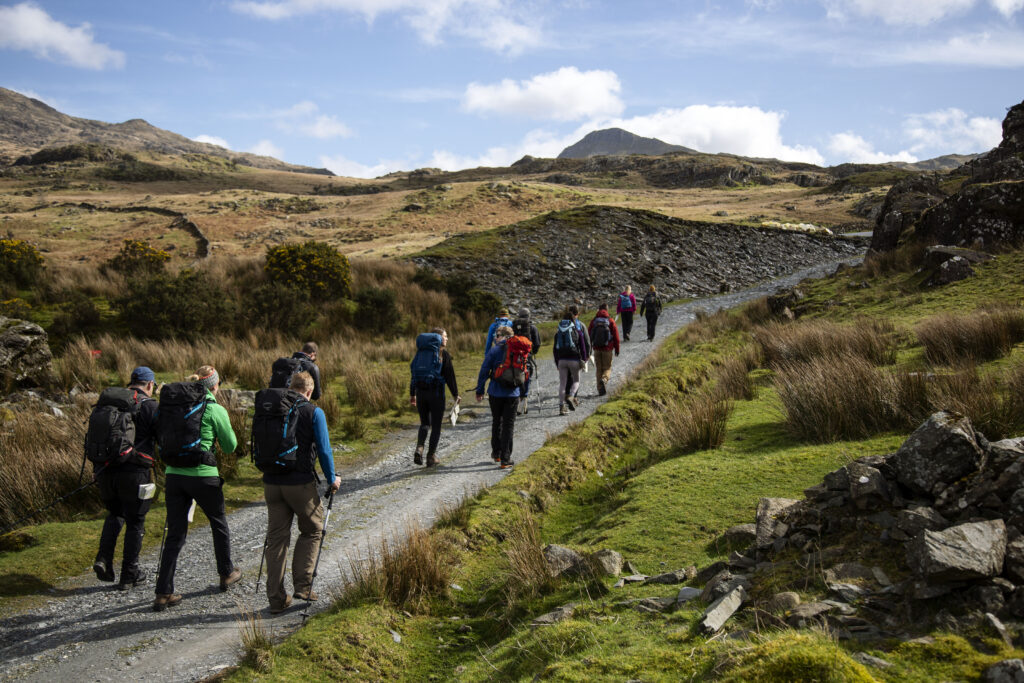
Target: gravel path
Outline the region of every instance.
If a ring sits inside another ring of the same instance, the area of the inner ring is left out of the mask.
[[[122,593],[96,581],[90,570],[59,588],[46,606],[0,621],[0,678],[7,680],[49,681],[199,680],[237,662],[240,648],[237,619],[242,608],[261,610],[266,623],[278,637],[301,626],[301,605],[271,618],[262,586],[257,596],[254,579],[261,557],[266,515],[262,502],[233,513],[229,519],[235,563],[243,569],[243,580],[226,593],[219,593],[210,534],[206,528],[192,530],[180,558],[175,587],[184,597],[182,604],[159,614],[152,612],[153,582]],[[342,474],[343,482],[332,511],[317,583],[322,594],[342,582],[350,559],[365,557],[384,535],[399,532],[410,519],[430,526],[439,507],[499,481],[505,474],[489,458],[490,419],[486,401],[474,407],[478,417],[443,431],[439,451],[442,467],[430,470],[412,466],[413,432],[389,440],[377,462]],[[583,376],[580,408],[564,417],[558,416],[557,373],[550,362],[542,363],[528,414],[517,419],[514,458],[521,461],[540,447],[548,437],[587,417],[605,398],[596,396],[593,369]],[[656,342],[693,320],[695,311],[729,308],[799,282],[801,278],[831,273],[838,262],[829,262],[747,290],[664,308]],[[609,391],[613,394],[633,367],[658,345],[645,342],[645,323],[641,318],[634,327],[634,340],[623,344],[621,355],[614,360]],[[144,554],[141,565],[155,570],[157,550]],[[327,607],[322,598],[310,612]]]

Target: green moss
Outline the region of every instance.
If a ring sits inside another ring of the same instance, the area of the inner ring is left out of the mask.
[[[761,681],[767,682],[816,681],[824,683],[870,683],[875,680],[870,673],[833,642],[818,634],[786,632],[755,647],[740,656],[736,664],[719,680],[736,682]]]

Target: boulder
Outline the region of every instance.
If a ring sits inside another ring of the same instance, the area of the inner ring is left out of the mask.
[[[1007,647],[1012,648],[1013,644],[1012,636],[1007,628],[995,615],[990,612],[985,612],[983,624],[987,628],[997,637],[1001,639]]]
[[[705,612],[700,622],[700,629],[707,634],[711,634],[720,630],[725,623],[740,607],[747,600],[747,595],[743,586],[737,586],[729,592],[723,595],[710,605]]]
[[[800,597],[796,592],[788,591],[777,593],[770,598],[766,605],[766,609],[770,612],[778,614],[787,612],[795,608],[802,603]]]
[[[948,195],[939,186],[939,177],[933,173],[904,179],[894,184],[886,196],[878,215],[872,236],[870,248],[871,252],[886,252],[897,248],[901,234],[915,222],[925,210],[941,202]]]
[[[856,652],[851,655],[852,659],[866,666],[869,666],[880,669],[887,669],[893,666],[892,662],[880,658],[869,654],[865,652]]]
[[[1024,683],[1024,661],[1018,658],[1001,661],[987,668],[982,675],[980,680],[984,683]]]
[[[676,605],[680,606],[697,598],[702,594],[702,590],[692,587],[682,587],[677,594],[676,599]]]
[[[548,566],[549,573],[554,577],[565,575],[581,574],[587,572],[588,564],[586,560],[579,552],[566,547],[552,544],[543,548],[543,553]]]
[[[575,604],[567,604],[536,618],[531,622],[530,626],[534,627],[551,625],[568,619],[572,617],[575,611]]]
[[[858,509],[865,510],[876,509],[891,500],[888,484],[880,471],[873,467],[854,462],[847,466],[850,488],[851,500]]]
[[[732,526],[723,533],[722,540],[726,543],[733,546],[746,546],[752,543],[756,540],[756,525],[752,523],[745,523]]]
[[[938,268],[944,263],[956,257],[962,258],[970,264],[982,263],[992,259],[992,255],[985,252],[958,247],[948,246],[930,246],[925,249],[925,254],[923,260],[923,267],[933,270]]]
[[[1004,575],[1013,581],[1018,584],[1024,584],[1024,536],[1019,536],[1011,542],[1007,544],[1004,559],[1004,567],[1003,571]]]
[[[824,602],[813,602],[800,604],[790,610],[786,620],[787,624],[794,628],[806,628],[813,624],[819,624],[822,622],[824,615],[834,610],[835,605]]]
[[[50,386],[55,380],[52,368],[52,356],[47,341],[47,334],[41,327],[32,322],[0,316],[0,382],[6,375],[15,386],[28,387]]]
[[[645,583],[652,584],[679,584],[693,579],[697,576],[696,567],[688,567],[688,568],[676,570],[648,578]]]
[[[923,283],[923,287],[934,287],[946,285],[966,279],[975,275],[974,271],[967,260],[960,256],[954,256],[954,257],[941,263]]]
[[[624,557],[619,553],[610,549],[603,549],[591,554],[592,565],[606,576],[618,576],[622,571],[624,563]]]
[[[946,528],[949,524],[947,520],[933,508],[921,506],[917,506],[898,511],[896,526],[909,537],[916,536],[925,530],[937,531]]]
[[[756,544],[759,548],[771,546],[775,539],[783,535],[785,530],[780,528],[780,523],[777,518],[781,513],[800,502],[792,499],[778,498],[766,498],[760,498],[756,513]]]
[[[955,194],[934,207],[923,215],[914,230],[914,239],[924,243],[936,243],[970,247],[978,247],[988,250],[1014,246],[1024,240],[1024,223],[1019,217],[1024,214],[1024,185],[1018,180],[985,184],[965,185]]]
[[[854,581],[875,581],[875,576],[871,569],[858,563],[852,562],[840,563],[824,571],[824,576],[825,582],[830,584]]]
[[[907,562],[917,575],[933,583],[994,577],[1002,573],[1006,544],[1006,527],[1001,519],[982,522],[970,522],[936,532],[925,530],[907,545]]]
[[[746,575],[740,574],[734,574],[728,570],[723,570],[718,574],[707,582],[701,594],[701,600],[706,603],[713,602],[723,595],[732,591],[735,587],[740,586],[744,587],[748,592],[751,586],[750,582]]]
[[[936,487],[956,480],[978,469],[984,454],[976,439],[974,430],[966,417],[957,413],[942,411],[931,415],[902,445],[891,461],[896,472],[899,483],[917,492],[934,494]]]

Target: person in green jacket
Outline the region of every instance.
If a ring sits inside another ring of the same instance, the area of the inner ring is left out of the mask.
[[[188,529],[188,514],[194,500],[210,521],[221,592],[240,579],[241,571],[232,563],[223,489],[223,480],[216,465],[202,463],[194,467],[167,467],[165,489],[167,535],[160,563],[155,592],[154,612],[179,604],[183,596],[174,593],[173,583],[178,556],[185,543]],[[215,442],[224,453],[232,453],[238,444],[226,409],[215,401],[220,381],[219,374],[212,366],[204,365],[187,380],[202,383],[207,389],[207,403],[201,420],[200,443],[203,452],[212,453]]]

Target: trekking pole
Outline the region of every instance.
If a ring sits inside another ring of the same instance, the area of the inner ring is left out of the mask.
[[[306,605],[302,614],[303,622],[309,617],[308,611],[312,601],[311,601],[313,585],[318,574],[318,568],[322,553],[322,548],[326,535],[328,522],[330,517],[335,491],[330,491],[328,499],[328,504],[317,554],[310,585],[306,595]]]
[[[56,499],[44,507],[31,512],[15,521],[15,522],[0,531],[0,535],[5,534],[16,529],[25,521],[49,509],[75,494],[97,483],[95,480],[93,480]]]
[[[160,547],[160,551],[157,560],[156,582],[159,586],[160,572],[162,568],[162,558],[168,527],[166,516],[166,510],[165,513],[165,521]]]
[[[269,537],[269,529],[265,536],[265,540],[261,557],[261,561],[258,572],[256,584],[254,592],[254,599],[258,592],[259,588],[259,584],[262,572],[262,568],[264,564],[265,558]]]

